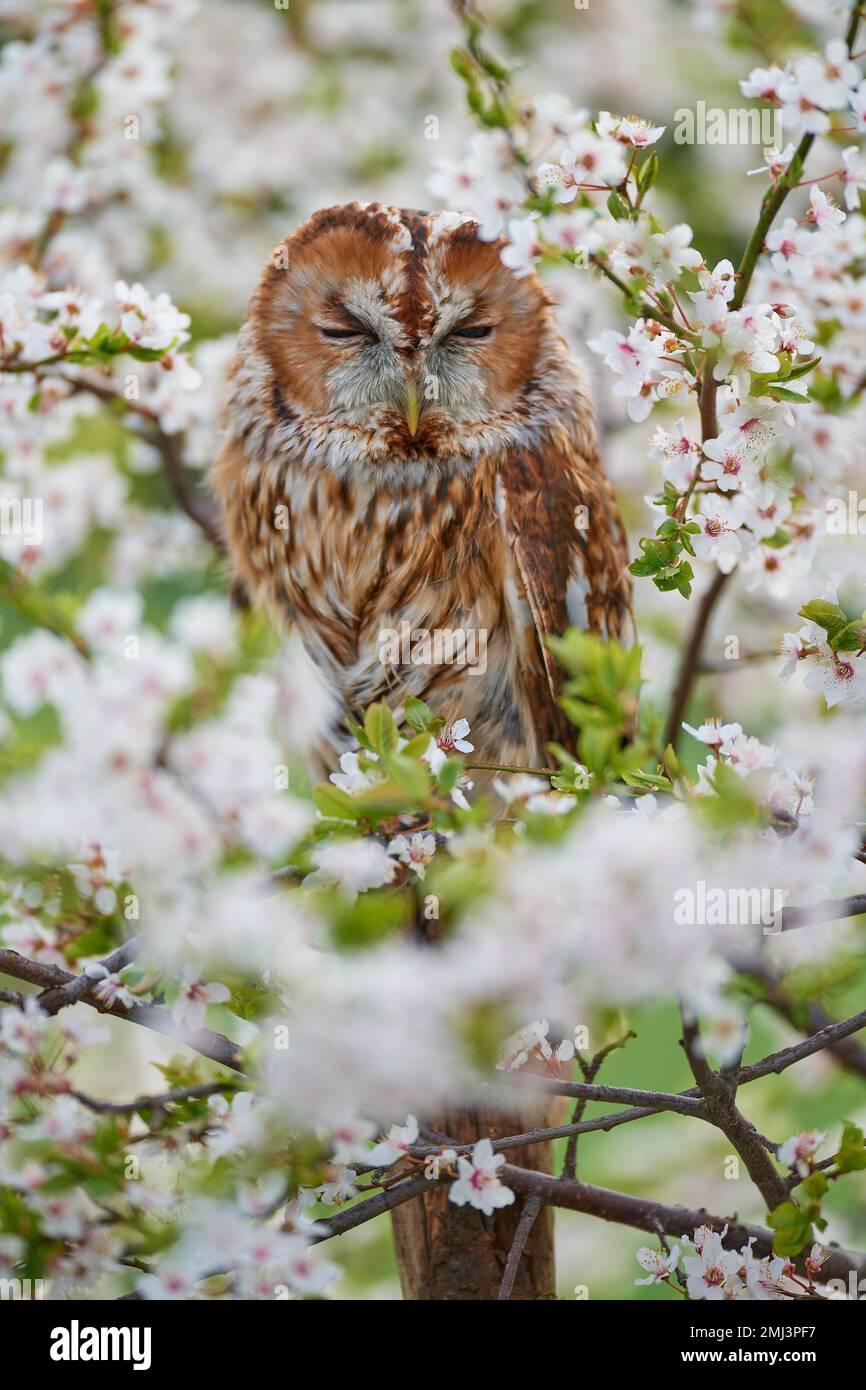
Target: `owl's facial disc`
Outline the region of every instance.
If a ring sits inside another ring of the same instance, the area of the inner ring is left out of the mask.
[[[527,384],[531,383],[544,330],[546,303],[534,277],[517,278],[501,264],[499,244],[480,241],[474,224],[442,216],[352,205],[318,214],[287,241],[287,268],[266,272],[258,297],[262,323],[259,341],[270,362],[279,391],[304,429],[339,449],[341,465],[354,460],[359,467],[380,461],[456,458],[469,460],[514,438]]]
[[[430,447],[450,421],[475,422],[489,414],[489,403],[485,400],[486,362],[479,344],[495,336],[496,326],[482,304],[468,305],[468,316],[453,322],[449,316],[425,339],[412,341],[405,324],[390,312],[380,285],[372,281],[345,286],[344,298],[352,301],[327,305],[315,322],[327,350],[327,379],[335,414],[356,424],[370,419],[399,438],[404,428],[414,448]]]

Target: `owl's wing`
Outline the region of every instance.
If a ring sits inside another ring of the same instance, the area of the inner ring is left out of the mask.
[[[520,659],[525,687],[540,739],[570,742],[575,732],[556,703],[562,675],[543,639],[560,634],[569,626],[611,637],[624,636],[631,620],[626,538],[609,485],[595,456],[583,457],[566,440],[508,453],[499,468],[500,507],[511,558],[508,599],[521,634]]]

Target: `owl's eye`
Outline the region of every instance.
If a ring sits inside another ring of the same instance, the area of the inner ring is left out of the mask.
[[[347,340],[362,338],[366,338],[370,339],[371,335],[358,328],[336,328],[322,327],[320,330],[325,337],[330,339]]]
[[[492,330],[492,325],[478,324],[480,325],[472,325],[454,330],[451,336],[472,339],[478,339],[485,338],[491,334]]]

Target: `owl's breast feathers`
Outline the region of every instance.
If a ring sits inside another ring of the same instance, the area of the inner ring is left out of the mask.
[[[625,538],[609,487],[586,437],[579,439],[589,458],[569,443],[573,433],[564,430],[533,445],[515,447],[468,470],[432,468],[403,486],[377,481],[377,470],[346,479],[324,466],[282,458],[251,464],[240,441],[228,441],[213,476],[222,501],[231,558],[253,598],[266,603],[302,640],[346,708],[356,716],[370,702],[385,696],[394,707],[412,693],[450,719],[469,718],[478,754],[488,761],[536,762],[552,738],[568,744],[573,733],[556,701],[561,676],[543,641],[572,625],[612,637],[624,634],[631,616]],[[422,633],[463,634],[463,643],[445,644],[446,660],[433,660],[414,639]],[[383,636],[403,634],[399,660],[383,659]]]

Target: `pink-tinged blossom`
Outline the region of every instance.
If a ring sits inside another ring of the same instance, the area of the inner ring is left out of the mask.
[[[691,1299],[715,1301],[739,1297],[742,1289],[742,1282],[739,1276],[742,1260],[736,1252],[726,1251],[722,1246],[722,1237],[718,1232],[710,1231],[703,1235],[701,1246],[697,1256],[684,1256],[683,1265],[687,1280],[687,1291]]]
[[[426,867],[435,854],[436,848],[436,840],[433,834],[414,833],[410,836],[401,834],[393,838],[389,843],[387,849],[388,854],[407,866],[419,880],[425,877]]]
[[[418,1123],[414,1115],[408,1115],[403,1125],[394,1124],[390,1128],[385,1139],[378,1142],[365,1156],[369,1167],[390,1167],[406,1154],[417,1141],[419,1134]]]
[[[764,149],[765,164],[756,168],[747,171],[747,175],[751,176],[768,173],[774,185],[786,171],[795,153],[795,146],[789,142],[781,151],[776,147],[769,147]]]
[[[649,456],[662,461],[663,476],[681,491],[685,491],[694,479],[700,459],[700,447],[687,430],[684,418],[682,417],[675,421],[671,430],[667,431],[660,426],[656,430],[651,441]]]
[[[696,729],[685,722],[682,726],[686,732],[715,750],[719,750],[723,744],[728,744],[742,734],[742,726],[738,723],[724,723],[718,718],[709,718]]]
[[[721,758],[742,777],[760,770],[774,766],[778,756],[777,750],[763,743],[755,737],[747,735],[741,731],[734,733],[729,733],[723,740],[720,747]]]
[[[596,122],[596,128],[599,134],[616,140],[635,149],[642,149],[657,142],[665,132],[665,127],[654,126],[649,120],[635,116],[618,116],[606,111],[601,111]]]
[[[344,753],[340,756],[340,773],[330,773],[329,779],[338,789],[350,795],[358,794],[384,780],[384,773],[374,766],[362,767],[360,759],[364,758],[367,763],[374,763],[379,756],[365,749],[362,754],[351,751]]]
[[[702,481],[713,482],[723,492],[734,491],[751,481],[756,474],[757,466],[744,438],[728,433],[719,437],[706,440],[702,446],[705,458],[701,470]]]
[[[513,1034],[501,1045],[496,1065],[497,1070],[513,1071],[520,1070],[532,1057],[550,1063],[559,1063],[571,1060],[575,1054],[575,1047],[570,1039],[562,1039],[554,1050],[547,1037],[550,1026],[545,1018],[525,1025]]]
[[[810,208],[806,215],[806,220],[820,230],[831,230],[844,222],[846,215],[820,188],[813,187],[810,194]]]
[[[366,1161],[369,1153],[368,1145],[376,1133],[376,1127],[372,1122],[361,1117],[354,1117],[341,1122],[329,1136],[333,1161],[338,1165],[348,1165],[362,1160]]]
[[[549,791],[550,783],[541,778],[527,773],[516,773],[507,778],[498,777],[493,780],[493,788],[507,806],[515,801],[524,802],[534,796],[540,795]]]
[[[172,614],[171,629],[175,638],[193,651],[201,652],[220,664],[229,663],[236,654],[238,639],[238,624],[227,600],[220,595],[208,594],[183,600],[176,605]]]
[[[436,737],[437,747],[446,754],[454,751],[465,753],[474,751],[474,745],[468,741],[467,735],[471,732],[469,723],[466,719],[461,718],[445,726]]]
[[[720,496],[708,495],[702,498],[699,514],[695,518],[701,528],[700,532],[692,537],[695,552],[699,558],[714,562],[722,573],[730,573],[735,566],[742,550],[742,543],[737,533],[743,522],[742,510],[735,503]]]
[[[668,1281],[675,1274],[679,1257],[679,1246],[673,1246],[669,1251],[643,1247],[638,1250],[636,1257],[639,1264],[647,1273],[645,1278],[635,1280],[635,1285],[642,1286],[660,1284]]]
[[[810,634],[805,628],[795,633],[785,633],[780,644],[780,656],[784,658],[778,673],[780,678],[784,681],[788,681],[800,663],[809,655],[811,650]]]
[[[536,215],[519,219],[513,218],[508,221],[507,228],[508,242],[502,249],[500,255],[503,264],[514,272],[518,279],[531,273],[544,250],[539,234],[539,225]]]
[[[851,699],[866,699],[866,659],[851,652],[845,652],[840,654],[831,653],[819,657],[810,667],[804,679],[804,685],[807,690],[824,695],[828,709]]]
[[[573,202],[581,184],[588,183],[596,186],[608,184],[613,186],[620,182],[625,174],[626,162],[621,146],[600,138],[591,131],[585,131],[573,137],[562,151],[558,163],[543,162],[537,169],[536,180],[541,189],[552,189],[555,203],[564,204]]]
[[[84,973],[95,981],[92,993],[106,1005],[113,1006],[118,1004],[128,1009],[133,1007],[139,1002],[124,984],[117,972],[109,972],[105,966],[97,963],[86,967]]]
[[[795,1168],[801,1178],[806,1178],[810,1173],[817,1151],[827,1138],[826,1132],[809,1130],[793,1136],[777,1147],[776,1155],[780,1163],[790,1168]]]
[[[846,208],[851,212],[859,211],[862,191],[866,190],[866,159],[860,146],[855,145],[846,148],[842,153],[843,167],[842,178]]]
[[[5,1008],[0,1012],[0,1044],[18,1054],[35,1056],[42,1046],[50,1019],[33,1000],[28,1000],[23,1009]]]
[[[375,840],[338,838],[316,846],[312,853],[312,858],[317,867],[305,880],[306,886],[326,886],[330,884],[339,886],[348,897],[354,899],[358,893],[382,886],[392,881],[396,873],[396,863],[389,856],[385,847]]]
[[[179,991],[171,1010],[173,1021],[179,1026],[196,1031],[204,1026],[208,1006],[212,1004],[223,1003],[230,999],[231,993],[227,986],[218,982],[205,983],[198,978],[194,967],[186,967],[179,985]]]
[[[664,232],[653,234],[651,241],[651,253],[659,278],[666,283],[678,279],[683,269],[695,271],[704,265],[702,254],[690,244],[694,235],[691,227],[684,223],[679,223]]]
[[[154,350],[166,350],[189,339],[190,316],[176,309],[167,293],[162,292],[153,297],[139,282],[129,286],[125,281],[118,281],[113,288],[121,310],[120,324],[124,333],[134,345]]]
[[[359,1189],[355,1186],[354,1179],[355,1175],[354,1170],[343,1166],[337,1166],[330,1169],[327,1180],[316,1189],[320,1201],[327,1205],[334,1206],[341,1206],[359,1195]]]
[[[134,591],[123,591],[102,587],[91,593],[79,613],[77,623],[78,630],[92,648],[116,654],[122,654],[124,639],[138,631],[141,623],[144,607],[141,595]]]
[[[613,330],[606,330],[598,337],[588,341],[589,348],[603,357],[605,363],[619,378],[613,389],[614,395],[627,398],[629,417],[638,423],[647,418],[654,402],[661,395],[670,393],[686,381],[686,369],[674,361],[661,361],[682,348],[680,342],[671,335],[656,333],[647,320],[640,320],[629,329],[627,336]]]
[[[741,92],[746,96],[772,102],[780,99],[780,94],[786,79],[784,70],[775,63],[768,68],[754,68],[747,78],[741,79],[739,84]]]
[[[740,574],[746,592],[759,592],[772,600],[779,601],[786,600],[801,580],[808,567],[808,556],[800,549],[792,545],[779,547],[763,545],[756,545],[747,552],[740,563]]]
[[[854,117],[857,130],[861,132],[866,132],[866,80],[862,80],[855,90],[850,93],[849,104]]]
[[[469,1205],[488,1216],[498,1209],[513,1204],[515,1197],[514,1191],[506,1186],[497,1175],[497,1171],[506,1162],[504,1154],[494,1154],[491,1141],[485,1138],[479,1141],[474,1147],[470,1158],[460,1155],[458,1159],[458,1177],[449,1187],[449,1200],[459,1206]]]
[[[811,815],[814,810],[814,798],[815,776],[811,773],[787,768],[774,773],[771,779],[767,795],[767,803],[774,813],[796,818]]]
[[[798,225],[794,218],[788,217],[782,224],[769,232],[766,238],[766,245],[771,255],[770,259],[774,270],[781,275],[789,275],[796,285],[800,285],[811,279],[814,273],[814,258],[819,248],[814,235],[807,229]]]

